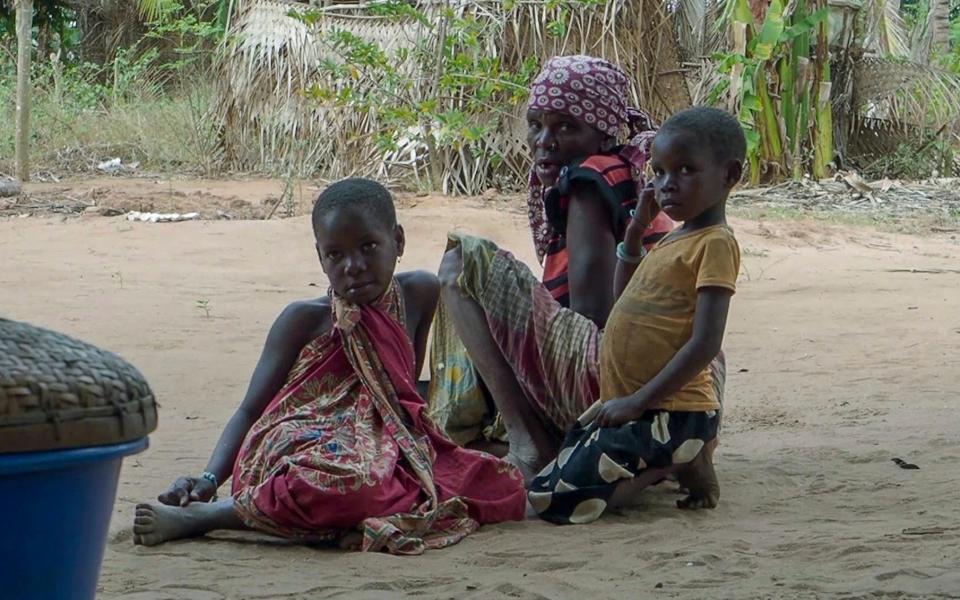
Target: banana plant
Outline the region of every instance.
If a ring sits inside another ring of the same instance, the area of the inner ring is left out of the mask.
[[[755,17],[747,0],[731,0],[718,24],[732,31],[732,47],[730,52],[714,55],[726,77],[713,91],[710,98],[715,102],[725,97],[731,110],[738,114],[747,138],[750,182],[788,177],[801,178],[806,172],[820,179],[827,175],[832,158],[832,123],[830,97],[830,69],[828,47],[828,10],[825,0],[793,0],[786,9],[783,0],[771,0],[761,23]]]

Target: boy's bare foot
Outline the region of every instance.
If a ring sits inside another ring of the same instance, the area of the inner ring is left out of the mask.
[[[647,469],[634,478],[621,480],[608,500],[608,507],[618,509],[624,509],[636,506],[641,503],[640,493],[646,488],[659,483],[669,476],[674,476],[675,466],[656,469]]]
[[[358,531],[351,531],[339,539],[339,547],[344,550],[353,551],[357,551],[361,550],[363,541],[363,534]]]
[[[705,447],[691,462],[681,467],[677,472],[678,483],[689,491],[689,495],[685,498],[677,501],[677,507],[681,509],[693,509],[714,508],[718,505],[720,492],[719,484],[713,464],[711,452]]]
[[[133,529],[134,535],[134,543],[138,545],[153,546],[168,541],[201,535],[206,532],[197,516],[197,508],[205,506],[201,504],[191,504],[185,507],[172,507],[157,503],[158,504],[137,504]]]

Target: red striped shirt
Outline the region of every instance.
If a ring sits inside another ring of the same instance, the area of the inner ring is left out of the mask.
[[[566,307],[570,306],[568,273],[569,267],[569,256],[566,244],[566,231],[571,189],[572,184],[593,184],[597,191],[598,198],[609,211],[611,228],[617,242],[622,241],[629,219],[629,212],[637,206],[639,184],[633,179],[632,166],[616,154],[592,155],[579,163],[575,163],[562,169],[557,184],[548,191],[544,199],[547,219],[551,232],[544,264],[543,283],[559,303]],[[643,242],[648,249],[674,228],[674,222],[661,213],[645,232]]]

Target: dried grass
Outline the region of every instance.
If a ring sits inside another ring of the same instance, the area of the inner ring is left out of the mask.
[[[886,179],[869,182],[850,172],[839,172],[833,180],[815,181],[808,179],[787,182],[773,186],[741,190],[731,195],[730,204],[733,208],[759,208],[812,214],[816,213],[858,215],[867,219],[879,220],[908,221],[925,217],[935,221],[943,231],[956,231],[960,223],[960,194],[957,187],[960,180],[953,178],[930,179],[925,181],[905,181]]]
[[[409,141],[391,155],[377,151],[373,137],[378,130],[375,116],[346,108],[325,108],[300,93],[321,78],[315,66],[321,58],[332,57],[319,36],[288,13],[306,5],[275,0],[247,0],[234,4],[230,42],[224,50],[217,78],[221,85],[218,110],[228,166],[240,169],[264,168],[303,175],[315,172],[328,179],[360,174],[413,182],[422,180],[429,160],[437,161],[443,174],[443,190],[453,194],[476,194],[492,187],[512,187],[525,181],[529,156],[523,138],[522,105],[490,110],[498,130],[467,148],[439,148],[436,157]],[[506,69],[516,69],[532,55],[542,61],[556,54],[587,53],[610,58],[633,76],[632,99],[661,119],[692,102],[671,21],[659,0],[611,0],[600,9],[593,7],[574,8],[565,16],[570,24],[564,37],[553,37],[546,32],[548,23],[560,18],[560,8],[550,9],[541,1],[520,0],[506,11],[501,1],[459,3],[456,8],[486,24],[481,45],[487,54],[499,57]],[[392,21],[367,14],[361,5],[324,7],[319,31],[337,27],[388,49],[411,48],[422,31],[418,23]],[[410,72],[416,90],[426,99],[435,89],[430,72]],[[420,3],[428,15],[438,19],[440,2]]]

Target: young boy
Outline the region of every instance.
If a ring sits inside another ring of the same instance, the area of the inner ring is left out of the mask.
[[[617,253],[618,263],[615,285],[619,296],[607,322],[600,352],[600,400],[583,414],[567,436],[558,457],[530,483],[528,499],[541,518],[557,523],[584,523],[597,519],[610,503],[617,504],[626,490],[635,491],[677,468],[680,481],[690,490],[690,496],[677,504],[682,508],[715,507],[719,494],[711,456],[717,432],[720,405],[710,364],[720,351],[731,297],[735,290],[741,255],[732,231],[726,224],[724,203],[741,176],[746,144],[739,122],[725,111],[697,106],[674,115],[662,126],[652,144],[651,168],[654,177]],[[640,242],[643,229],[660,210],[683,225],[666,236],[647,255]]]
[[[483,523],[524,518],[525,498],[521,477],[513,467],[491,456],[456,447],[425,417],[426,406],[415,387],[439,293],[438,278],[426,272],[393,273],[405,243],[403,228],[397,224],[392,197],[382,185],[366,179],[349,179],[333,184],[319,196],[312,213],[318,259],[331,284],[331,296],[292,304],[283,311],[271,329],[242,405],[227,424],[203,473],[198,477],[180,477],[159,499],[160,503],[137,506],[134,529],[136,544],[151,545],[221,529],[250,528],[285,537],[307,541],[338,539],[346,545],[409,555],[454,543]],[[231,498],[216,502],[217,487],[233,474]]]

